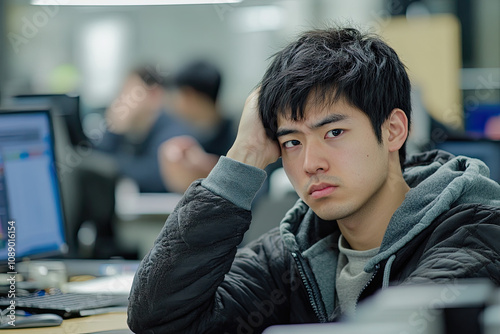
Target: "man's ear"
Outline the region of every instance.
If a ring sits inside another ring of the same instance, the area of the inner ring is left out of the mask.
[[[387,144],[390,152],[398,151],[402,147],[408,136],[408,119],[404,111],[398,108],[396,108],[391,111],[391,115],[386,121],[386,129],[388,134],[387,139]]]

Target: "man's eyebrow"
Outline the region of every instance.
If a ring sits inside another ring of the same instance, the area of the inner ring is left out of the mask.
[[[276,132],[276,137],[278,138],[282,136],[285,136],[289,134],[297,133],[298,131],[294,129],[281,129]]]
[[[348,118],[348,116],[343,114],[331,114],[309,127],[312,129],[316,129],[328,124],[338,122],[344,120]],[[279,137],[299,132],[299,131],[295,129],[291,129],[283,128],[284,129],[279,129],[276,133],[276,137],[280,138]]]
[[[330,114],[323,119],[316,123],[312,125],[311,129],[316,129],[328,124],[338,122],[344,120],[348,118],[348,116],[343,114]]]

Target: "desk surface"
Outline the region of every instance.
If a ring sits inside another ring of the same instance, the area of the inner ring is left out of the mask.
[[[45,334],[49,333],[54,334],[80,334],[123,329],[129,329],[126,322],[127,318],[126,312],[120,312],[118,313],[111,313],[91,316],[87,317],[75,318],[64,320],[60,326],[38,328],[26,329],[18,329],[9,331],[13,334],[19,333],[28,334]]]

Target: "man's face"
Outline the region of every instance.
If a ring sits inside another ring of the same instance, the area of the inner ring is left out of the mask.
[[[196,110],[196,102],[198,98],[194,90],[186,87],[182,87],[174,90],[173,89],[171,94],[173,105],[173,111],[177,113],[181,118],[184,118],[190,121],[196,119],[197,115]]]
[[[283,166],[295,190],[305,203],[321,218],[327,220],[339,220],[347,218],[358,220],[369,218],[375,206],[382,202],[380,198],[386,192],[389,169],[389,153],[384,140],[379,144],[368,116],[358,109],[341,100],[335,103],[324,106],[311,103],[306,104],[304,121],[294,121],[279,117],[277,134],[281,149]]]
[[[127,133],[136,131],[141,128],[144,119],[148,120],[156,109],[153,109],[154,103],[151,93],[152,89],[146,85],[138,75],[132,73],[126,80],[119,96],[114,101],[106,113],[107,122],[111,131],[115,133]]]

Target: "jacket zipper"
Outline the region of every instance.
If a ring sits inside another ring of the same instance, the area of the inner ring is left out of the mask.
[[[327,322],[327,318],[321,312],[317,303],[317,297],[311,286],[311,284],[304,270],[303,265],[299,256],[294,252],[290,252],[295,261],[297,265],[299,273],[301,277],[303,283],[307,291],[310,303],[319,321],[323,323]]]
[[[361,296],[364,291],[371,283],[375,277],[378,272],[379,268],[380,268],[380,264],[378,264],[375,266],[375,270],[373,274],[368,281],[361,290],[356,299],[355,308],[354,310],[355,312],[356,313],[359,300]]]

